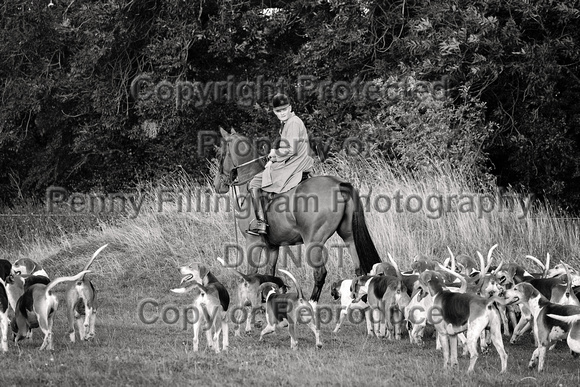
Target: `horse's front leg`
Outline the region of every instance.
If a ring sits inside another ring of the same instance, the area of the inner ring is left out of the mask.
[[[262,258],[262,250],[267,250],[267,245],[263,241],[261,237],[253,236],[248,236],[246,243],[246,252],[245,256],[247,257],[247,274],[256,274],[260,268],[264,267],[268,265],[268,261],[264,261]]]
[[[276,268],[277,262],[279,255],[279,247],[277,246],[273,246],[265,249],[267,259],[267,263],[266,270],[265,274],[268,274],[274,276],[276,275]]]

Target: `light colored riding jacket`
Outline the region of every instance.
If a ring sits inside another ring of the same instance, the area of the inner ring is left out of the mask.
[[[262,189],[267,192],[282,193],[294,188],[301,181],[303,172],[308,172],[312,170],[313,163],[307,130],[302,120],[292,112],[290,118],[285,122],[280,134],[280,144],[277,149],[275,156],[271,159],[271,163],[267,164],[262,176]]]

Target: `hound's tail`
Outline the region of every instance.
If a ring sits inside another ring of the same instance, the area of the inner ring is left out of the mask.
[[[46,294],[49,295],[51,290],[57,285],[60,283],[67,282],[71,282],[76,281],[84,277],[87,273],[91,272],[91,270],[84,270],[74,276],[63,277],[59,277],[49,283],[46,288],[45,291]]]
[[[223,258],[219,257],[218,256],[217,260],[223,267],[228,268],[236,275],[246,282],[250,282],[250,277],[231,267],[227,265],[226,264]]]
[[[548,317],[561,321],[565,322],[569,324],[576,323],[574,322],[580,321],[580,314],[570,315],[572,316],[566,316],[551,314],[547,314]]]
[[[364,209],[360,199],[358,191],[349,183],[343,182],[340,186],[341,193],[350,197],[354,206],[352,218],[352,229],[355,247],[359,258],[360,268],[363,272],[359,274],[366,274],[371,272],[374,264],[382,262],[377,251],[370,234],[365,220]]]
[[[465,278],[460,274],[445,267],[439,263],[438,264],[440,269],[459,279],[461,283],[461,285],[459,289],[459,293],[466,293],[467,289],[467,282]]]
[[[287,275],[293,282],[297,290],[299,300],[303,300],[304,299],[302,290],[300,286],[299,286],[295,277],[288,271],[281,269],[279,269],[279,271]]]
[[[108,244],[106,244],[102,246],[94,252],[91,258],[84,268],[84,269],[82,270],[87,271],[93,262],[100,252],[108,246]],[[84,276],[80,278],[80,279],[84,279]]]

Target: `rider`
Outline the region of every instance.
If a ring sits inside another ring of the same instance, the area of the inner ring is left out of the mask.
[[[307,130],[302,120],[293,113],[291,103],[287,95],[280,93],[274,96],[272,101],[273,111],[281,123],[279,148],[272,148],[268,156],[269,160],[264,170],[256,175],[250,182],[248,186],[251,195],[256,217],[256,221],[247,232],[253,235],[266,234],[266,224],[264,216],[264,212],[260,198],[262,190],[275,193],[283,193],[295,187],[302,179],[303,173],[311,172],[313,164]]]

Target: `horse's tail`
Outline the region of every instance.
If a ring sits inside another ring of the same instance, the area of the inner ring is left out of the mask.
[[[340,186],[341,193],[349,195],[352,201],[352,205],[354,206],[352,218],[352,227],[353,237],[357,254],[360,262],[360,267],[363,272],[362,274],[368,274],[372,269],[373,265],[381,262],[381,259],[373,242],[365,221],[364,209],[357,190],[350,183],[342,182]]]

